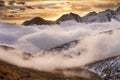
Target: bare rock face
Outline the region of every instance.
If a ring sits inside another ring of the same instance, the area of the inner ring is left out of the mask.
[[[70,14],[65,14],[61,16],[61,17],[56,20],[56,23],[58,23],[69,20],[73,20],[77,22],[81,22],[81,18],[78,14],[72,13],[68,13]]]
[[[63,15],[55,21],[48,21],[43,19],[39,17],[36,17],[28,21],[26,21],[22,24],[27,26],[28,25],[34,25],[32,24],[41,25],[46,25],[55,24],[53,23],[58,24],[61,22],[68,21],[69,20],[73,20],[77,22],[81,22],[82,21],[80,16],[79,15],[74,13],[69,13],[71,14],[65,14]]]
[[[39,25],[46,24],[44,25],[56,24],[60,24],[58,23],[71,20],[82,23],[87,23],[100,22],[100,23],[105,22],[109,22],[113,19],[118,20],[116,21],[120,21],[120,7],[115,10],[116,11],[108,9],[104,11],[102,11],[98,13],[94,12],[96,11],[91,12],[86,15],[82,17],[81,17],[77,14],[73,13],[65,14],[63,15],[55,21],[54,22],[52,21],[48,21],[43,19],[39,17],[33,18],[32,20],[26,21],[22,24],[25,25],[30,25],[34,24]]]
[[[103,80],[119,80],[120,78],[120,56],[115,56],[117,57],[114,57],[100,61],[92,64],[87,65],[87,69],[94,72],[98,74],[103,78],[105,79]]]
[[[100,12],[99,11],[99,15],[104,15],[110,18],[114,17],[115,14],[116,16],[116,12],[113,10],[107,9],[107,10]]]
[[[82,22],[85,23],[95,22],[98,14],[95,12],[91,12],[86,15],[82,17]]]
[[[48,21],[43,19],[39,17],[36,17],[28,21],[26,21],[22,24],[27,26],[30,25],[35,25],[33,24],[40,25],[49,25],[53,23],[52,21]]]
[[[117,14],[112,10],[108,10],[110,9],[97,13],[95,12],[91,12],[86,15],[83,17],[82,18],[82,22],[85,23],[99,22],[110,22],[113,17],[114,19],[114,15]]]

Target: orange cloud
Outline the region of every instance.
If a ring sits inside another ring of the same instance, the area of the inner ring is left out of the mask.
[[[120,0],[20,0],[22,1],[26,1],[26,4],[31,6],[35,6],[39,8],[40,9],[36,9],[41,11],[33,11],[35,12],[40,15],[34,15],[30,13],[27,13],[26,17],[29,14],[33,15],[33,17],[37,16],[39,17],[39,16],[49,20],[52,19],[56,19],[63,14],[73,12],[81,15],[82,16],[92,11],[96,11],[97,12],[107,9],[116,9],[119,5],[120,7]]]

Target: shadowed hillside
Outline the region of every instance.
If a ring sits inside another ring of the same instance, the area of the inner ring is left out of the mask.
[[[0,80],[67,80],[65,79],[74,80],[102,80],[98,75],[94,73],[87,70],[81,68],[77,68],[63,69],[59,69],[52,71],[47,72],[43,71],[39,71],[31,69],[24,68],[9,64],[1,60],[0,61]],[[10,47],[4,46],[0,46],[0,48],[2,48],[6,50],[10,50],[13,49],[11,50],[15,49]]]

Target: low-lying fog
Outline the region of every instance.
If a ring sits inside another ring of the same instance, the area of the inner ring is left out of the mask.
[[[89,63],[99,60],[114,56],[120,55],[120,32],[119,30],[120,26],[120,22],[118,22],[114,20],[110,21],[112,22],[98,23],[90,23],[92,24],[79,23],[72,21],[67,21],[62,23],[58,25],[40,25],[28,26],[16,25],[4,23],[0,23],[0,44],[3,45],[11,46],[17,49],[15,50],[9,50],[11,51],[3,50],[1,47],[0,52],[0,59],[11,63],[17,65],[24,67],[37,69],[40,70],[51,70],[60,68],[68,68],[72,67],[83,66]],[[78,44],[68,50],[61,51],[61,52],[57,51],[50,53],[52,52],[48,52],[48,54],[41,56],[36,56],[27,60],[24,60],[21,55],[23,51],[34,55],[41,54],[42,54],[44,50],[50,49],[52,48],[71,41],[75,41],[73,40],[80,40]],[[74,56],[71,58],[67,58],[62,56],[65,54],[67,55],[76,53],[77,52],[81,52],[81,55]],[[109,30],[113,30],[112,34],[104,33],[100,34],[100,32],[108,31]],[[55,55],[51,55],[54,53],[55,53]]]

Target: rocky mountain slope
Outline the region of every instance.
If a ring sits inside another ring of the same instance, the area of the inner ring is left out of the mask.
[[[62,69],[58,69],[50,71],[41,71],[32,69],[24,68],[10,64],[1,60],[0,61],[0,80],[68,80],[66,79],[73,80],[102,80],[102,78],[98,75],[88,70],[81,68],[75,67],[77,68],[70,68]],[[1,45],[0,48],[6,50],[14,50],[14,48],[6,46]]]
[[[68,80],[66,79],[73,80],[102,80],[99,76],[94,73],[90,72],[91,71],[83,70],[82,68],[82,70],[78,68],[77,69],[73,69],[59,70],[48,72],[43,71],[39,71],[31,69],[24,68],[9,64],[5,62],[1,61],[0,62],[0,80]],[[87,75],[82,75],[85,74]],[[88,77],[86,76],[89,75]],[[65,73],[67,74],[64,74]]]
[[[56,20],[56,23],[58,23],[69,20],[73,20],[79,22],[83,21],[82,20],[81,18],[78,14],[72,13],[68,13],[70,14],[65,14],[61,16],[61,17]]]
[[[89,64],[81,68],[79,66],[75,68],[65,69],[57,69],[53,71],[49,72],[43,71],[39,71],[31,69],[24,68],[9,64],[1,60],[0,61],[0,80],[34,80],[32,79],[37,80],[54,80],[52,79],[59,80],[57,79],[61,80],[65,79],[74,80],[103,80],[101,79],[108,80],[119,80],[120,78],[120,66],[119,68],[120,64],[120,56],[114,56],[116,57],[112,57],[107,59],[102,60],[92,63]],[[76,46],[79,41],[77,40],[70,42],[56,47],[48,50],[49,52],[52,51],[63,51],[72,47]],[[23,59],[28,60],[29,60],[33,57],[35,56],[29,55],[30,54],[23,52],[25,53],[20,53],[25,55],[23,55]],[[0,48],[5,50],[7,51],[16,49],[11,47],[1,45]],[[110,35],[114,32],[111,30],[107,31],[98,33],[101,34],[106,34]],[[67,57],[72,58],[71,55],[67,55]],[[78,53],[77,56],[81,54],[82,53]]]
[[[81,17],[77,14],[73,13],[65,14],[63,15],[55,21],[48,21],[41,18],[35,17],[37,18],[30,19],[32,20],[26,21],[22,24],[24,25],[35,25],[33,24],[39,25],[46,24],[44,25],[53,24],[58,24],[58,23],[70,20],[73,20],[77,22],[83,23],[87,23],[100,22],[110,22],[112,18],[113,19],[120,21],[120,7],[115,10],[112,10],[108,9],[104,11],[98,12],[100,13],[92,12],[91,12],[86,15],[82,17]]]
[[[90,71],[94,72],[99,75],[105,80],[120,80],[120,55],[112,57],[102,60],[98,61],[85,65],[84,68]],[[80,41],[71,41],[71,42],[64,44],[60,46],[56,47],[50,50],[59,51],[63,51],[70,48],[75,46]],[[101,33],[101,32],[98,34],[106,34],[111,35],[113,32],[113,30],[108,30],[110,31],[105,31]],[[80,55],[82,53],[80,52],[76,55]]]
[[[91,63],[81,68],[80,67],[64,69],[58,69],[54,71],[50,72],[43,71],[39,71],[31,69],[24,68],[20,67],[10,64],[7,63],[1,60],[0,61],[0,80],[30,80],[51,80],[55,79],[56,80],[60,79],[60,80],[64,79],[75,80],[80,80],[78,79],[83,80],[119,80],[120,78],[120,56],[117,56],[113,57],[106,59]],[[68,43],[62,45],[49,50],[49,51],[53,50],[55,51],[59,51],[63,50],[68,49],[68,46],[70,49],[70,46],[74,46],[79,42],[77,41],[72,41]],[[8,50],[14,50],[14,48],[6,46],[1,45],[0,48],[10,51]],[[107,31],[103,33],[99,33],[102,34],[112,34],[111,31]],[[24,56],[31,57],[31,55],[29,55],[26,53],[24,53]],[[86,76],[89,75],[91,76]],[[84,74],[86,75],[83,75]]]
[[[94,72],[98,74],[103,78],[105,79],[103,80],[120,80],[120,56],[116,56],[114,57],[100,61],[96,62],[92,64],[87,65],[86,68],[87,69]]]

